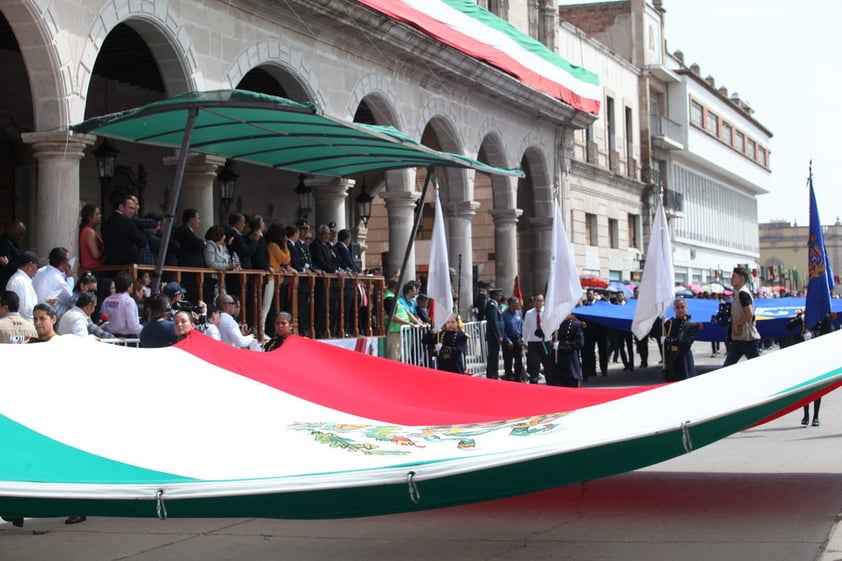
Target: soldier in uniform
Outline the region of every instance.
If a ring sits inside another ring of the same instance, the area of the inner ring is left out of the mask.
[[[695,376],[695,366],[691,348],[697,332],[701,327],[700,323],[691,322],[686,301],[682,297],[675,300],[673,308],[676,316],[664,321],[664,357],[663,364],[665,380],[670,382],[683,380]]]

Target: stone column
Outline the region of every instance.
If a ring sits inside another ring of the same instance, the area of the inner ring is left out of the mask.
[[[475,201],[458,201],[443,203],[443,212],[447,221],[448,249],[450,264],[457,272],[457,276],[454,280],[453,290],[458,291],[459,303],[459,312],[464,321],[470,321],[470,312],[473,302],[473,269],[472,220],[481,203]],[[459,258],[460,254],[462,258],[460,272]]]
[[[538,217],[529,219],[529,228],[531,232],[531,238],[528,243],[528,250],[531,254],[532,270],[528,272],[530,279],[528,285],[533,293],[546,291],[551,263],[552,233],[552,217]],[[525,298],[530,296],[524,293]]]
[[[33,155],[37,162],[37,195],[36,199],[37,219],[35,224],[26,225],[35,233],[35,250],[41,258],[46,257],[51,249],[58,246],[67,247],[72,257],[78,257],[78,252],[80,197],[80,175],[79,162],[84,157],[86,147],[94,145],[97,137],[95,135],[74,133],[69,131],[47,131],[21,134],[23,142],[32,145]]]
[[[319,225],[335,222],[337,231],[347,227],[347,217],[346,204],[349,190],[353,188],[355,180],[351,179],[327,177],[322,176],[313,178],[305,179],[305,184],[313,188],[314,212],[311,218],[314,236]]]
[[[389,226],[389,270],[383,272],[388,276],[400,268],[403,262],[412,231],[416,204],[420,197],[420,193],[403,191],[384,191],[379,194],[385,201]],[[415,259],[415,243],[409,245],[409,256],[406,263],[406,270],[403,276],[403,283],[415,279],[416,264]]]
[[[416,169],[389,170],[385,174],[386,189],[380,192],[379,196],[385,201],[389,227],[389,267],[388,271],[384,271],[387,277],[401,267],[410,238],[414,221],[414,214],[420,193],[416,192]],[[414,245],[414,241],[409,248],[409,255],[404,276],[404,283],[415,278],[416,267]]]
[[[514,283],[514,278],[518,274],[519,266],[517,247],[517,223],[519,218],[524,212],[520,209],[493,209],[488,211],[494,220],[495,246],[495,284],[504,290],[504,296],[510,296]]]
[[[199,211],[201,224],[196,236],[203,237],[206,229],[215,224],[219,223],[227,225],[227,216],[217,217],[214,209],[219,209],[220,215],[225,212],[221,204],[214,195],[214,186],[219,168],[225,164],[226,158],[219,156],[196,154],[190,154],[187,158],[176,215],[173,219],[174,229],[181,225],[181,212],[188,208],[194,208]],[[177,155],[163,158],[164,165],[173,167],[173,176],[179,159]],[[171,201],[166,201],[168,209]],[[171,190],[170,197],[174,195]]]

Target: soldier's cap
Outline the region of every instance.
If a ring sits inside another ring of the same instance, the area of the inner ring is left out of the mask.
[[[496,287],[489,287],[489,289],[488,289],[490,294],[498,293],[502,294],[503,291],[502,288]]]
[[[492,285],[492,281],[488,280],[479,280],[478,283],[479,287],[484,288],[490,288]]]

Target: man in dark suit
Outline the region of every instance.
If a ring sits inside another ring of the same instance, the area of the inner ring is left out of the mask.
[[[132,219],[137,211],[137,203],[132,195],[123,194],[118,203],[117,208],[103,224],[102,229],[102,237],[104,242],[105,258],[104,265],[122,265],[139,263],[139,249],[147,246],[147,239]]]
[[[290,264],[292,268],[300,273],[304,273],[308,276],[300,276],[296,279],[298,283],[298,308],[297,312],[298,328],[298,335],[306,337],[310,336],[311,327],[310,306],[312,292],[310,284],[312,268],[309,252],[306,245],[300,241],[301,228],[290,225],[285,230],[288,248],[290,252],[291,260]]]
[[[508,342],[499,302],[502,300],[502,289],[492,287],[489,291],[490,295],[485,308],[486,332],[487,348],[488,350],[486,378],[499,379],[499,355],[502,345]]]
[[[330,330],[330,335],[336,335],[338,330],[338,313],[339,301],[338,280],[324,278],[316,280],[315,305],[315,322],[317,338],[327,336],[327,317],[328,313],[327,304],[329,298]],[[324,224],[319,226],[316,237],[309,245],[314,270],[322,274],[336,274],[340,269],[337,257],[329,242],[330,234],[330,228]]]
[[[178,267],[195,267],[202,268],[206,266],[204,259],[204,240],[195,233],[200,229],[201,219],[199,210],[190,208],[183,211],[182,216],[182,224],[173,233],[172,238],[177,244],[176,256]],[[199,295],[198,282],[195,274],[185,273],[181,277],[183,286],[187,292],[187,300],[194,303],[200,300]]]
[[[338,232],[337,239],[337,243],[332,246],[338,260],[339,268],[355,277],[360,271],[360,270],[352,255],[350,248],[352,238],[349,229],[343,229]],[[344,329],[346,336],[353,334],[354,316],[354,305],[355,295],[359,295],[356,289],[356,278],[345,279],[343,294],[344,310]],[[361,317],[363,311],[359,310]]]
[[[25,236],[27,231],[25,226],[22,222],[18,221],[10,225],[2,236],[0,236],[0,290],[4,290],[8,281],[15,273],[21,264],[21,258],[23,253],[23,249],[20,244]]]

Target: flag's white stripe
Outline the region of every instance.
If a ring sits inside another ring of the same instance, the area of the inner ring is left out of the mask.
[[[565,70],[526,49],[513,38],[500,31],[488,26],[464,13],[438,0],[400,0],[406,4],[433,17],[457,32],[469,36],[511,56],[533,71],[563,86],[577,95],[593,100],[602,101],[602,87],[580,80]]]

